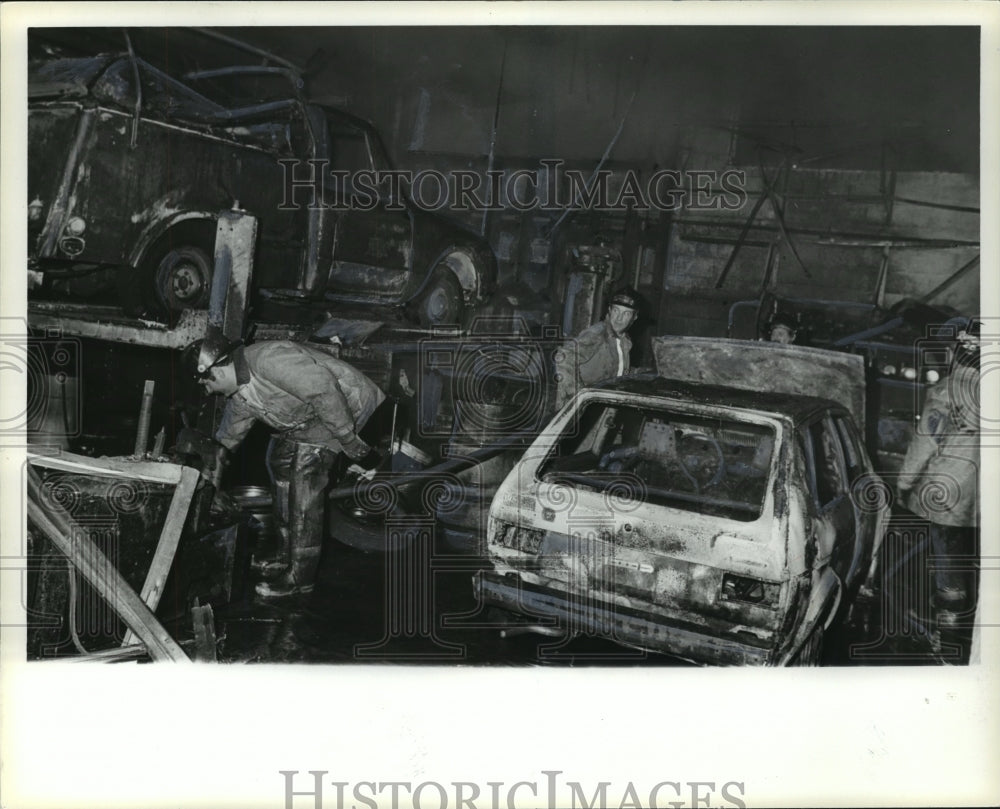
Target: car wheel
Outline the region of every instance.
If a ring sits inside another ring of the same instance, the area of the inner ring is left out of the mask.
[[[185,246],[168,251],[160,258],[155,267],[153,280],[156,297],[169,312],[177,312],[187,309],[203,309],[207,307],[210,297],[213,266],[212,261],[207,252],[199,247]]]
[[[331,536],[337,541],[351,548],[368,553],[375,552],[382,553],[409,549],[413,542],[413,532],[387,530],[386,516],[405,517],[405,513],[398,507],[389,515],[365,511],[362,507],[341,501],[333,505],[328,516],[328,528]]]
[[[421,326],[428,327],[446,325],[461,325],[464,312],[464,302],[461,288],[455,276],[447,269],[440,268],[435,271],[426,291],[418,302],[417,313]]]

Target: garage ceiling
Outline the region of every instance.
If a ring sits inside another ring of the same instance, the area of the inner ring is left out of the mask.
[[[438,152],[479,156],[488,153],[499,92],[496,154],[507,157],[597,159],[622,125],[613,160],[672,167],[683,162],[682,144],[692,125],[735,134],[733,155],[759,143],[792,153],[797,161],[819,167],[880,168],[887,150],[896,169],[978,172],[979,112],[979,29],[974,27],[648,27],[458,27],[244,28],[218,29],[309,68],[307,90],[312,97],[339,102],[377,125],[398,162],[405,166],[407,152]],[[137,51],[174,72],[213,65],[226,58],[217,42],[183,29],[132,29]],[[45,38],[79,50],[121,49],[122,38],[118,29],[48,29]]]

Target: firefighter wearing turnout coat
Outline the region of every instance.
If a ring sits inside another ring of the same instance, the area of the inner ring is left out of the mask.
[[[386,395],[357,369],[317,347],[288,341],[261,342],[245,347],[218,337],[209,337],[197,344],[195,375],[207,393],[225,395],[227,401],[215,439],[221,447],[220,459],[240,445],[257,420],[275,429],[267,450],[267,468],[273,486],[275,523],[279,541],[278,557],[257,562],[265,577],[274,579],[257,584],[258,597],[271,598],[310,591],[314,584],[324,532],[325,491],[334,461],[341,452],[364,469],[375,469],[382,457],[358,435]]]
[[[955,359],[951,373],[928,392],[920,419],[900,470],[897,485],[903,503],[907,509],[928,521],[928,532],[933,555],[934,609],[938,630],[948,631],[960,623],[960,617],[974,609],[976,600],[974,571],[977,564],[977,528],[979,524],[979,458],[980,420],[979,321],[957,318],[947,323],[956,329]]]

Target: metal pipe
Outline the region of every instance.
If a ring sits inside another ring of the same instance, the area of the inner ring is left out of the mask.
[[[768,190],[766,186],[756,201],[742,227],[739,235],[736,241],[724,267],[717,279],[715,286],[716,289],[721,289],[732,267],[736,257],[750,230],[754,225],[754,221],[764,202],[768,197]],[[768,179],[762,178],[766,184]]]
[[[827,239],[817,239],[815,243],[822,246],[851,247],[870,249],[905,248],[910,247],[918,248],[924,247],[925,243],[917,241],[885,239],[842,239],[831,238]]]
[[[138,126],[141,116],[143,101],[142,84],[138,66],[138,61],[127,29],[123,29],[123,33],[125,38],[130,61],[132,66],[136,93],[136,101],[132,125],[130,144],[130,148],[134,149],[137,143]]]
[[[812,279],[812,275],[805,266],[797,250],[785,223],[784,211],[775,194],[773,187],[775,183],[768,183],[766,187],[766,193],[770,200],[775,214],[775,219],[782,237],[785,241],[789,249],[806,278]],[[762,176],[764,176],[764,170],[762,162],[760,168]],[[783,176],[787,177],[787,173]]]
[[[223,123],[232,122],[290,108],[297,106],[300,102],[295,99],[284,99],[244,107],[222,110],[208,114],[201,114],[191,113],[188,117],[196,120],[200,120],[211,123]]]
[[[137,458],[142,458],[146,453],[148,442],[148,438],[151,416],[151,411],[155,382],[152,380],[145,381],[133,456]]]
[[[264,58],[277,64],[282,65],[297,73],[301,73],[304,71],[298,66],[290,61],[280,57],[268,51],[258,48],[234,37],[229,36],[207,28],[196,27],[191,29],[203,35],[225,43],[247,52]]]
[[[887,283],[890,258],[890,246],[887,245],[882,248],[882,260],[881,260],[874,298],[874,303],[877,308],[882,308],[884,305],[885,294]]]
[[[495,444],[474,451],[470,454],[448,460],[434,467],[412,474],[402,475],[392,478],[378,478],[366,484],[354,484],[337,487],[329,493],[328,498],[332,500],[345,499],[352,496],[363,494],[374,486],[388,486],[395,489],[418,482],[428,482],[436,474],[450,474],[486,461],[515,446],[523,446],[522,442],[535,440],[539,433],[515,433]]]
[[[396,437],[397,419],[399,404],[398,399],[394,399],[393,406],[389,445],[390,467],[393,465],[391,460],[396,451]]]
[[[194,81],[236,75],[275,75],[287,78],[299,87],[302,80],[297,71],[282,67],[248,66],[232,66],[220,68],[191,71],[183,75],[185,79]]]
[[[844,199],[850,202],[865,203],[882,202],[888,199],[896,203],[902,203],[910,205],[958,212],[980,214],[980,209],[975,207],[933,202],[929,201],[897,196],[886,197],[878,196],[847,195]],[[818,196],[816,198],[823,198]]]
[[[567,631],[556,627],[550,627],[539,625],[520,625],[500,630],[500,637],[504,639],[521,635],[534,633],[550,637],[565,637],[568,635]]]
[[[493,181],[491,173],[493,169],[495,157],[495,150],[501,104],[502,93],[507,49],[507,41],[505,37],[499,77],[493,123],[487,167],[487,177],[490,183],[488,200],[492,200],[492,185]],[[487,226],[487,220],[490,207],[488,203],[484,208],[480,229],[480,235],[485,237]]]
[[[871,246],[880,247],[887,243],[893,247],[935,248],[979,247],[981,242],[952,239],[924,239],[916,237],[901,238],[897,240],[888,240],[884,237],[861,233],[839,232],[810,228],[792,227],[785,229],[787,233],[794,235],[816,236],[820,239],[852,239],[861,242],[871,242]],[[721,227],[732,228],[742,226],[742,222],[736,222],[721,220],[710,220],[694,218],[677,218],[674,223],[681,226]],[[781,230],[776,226],[760,223],[752,223],[750,228],[767,232],[777,232]]]
[[[762,299],[767,290],[774,288],[777,275],[777,271],[780,264],[780,254],[777,250],[776,242],[772,241],[769,246],[765,267],[765,271],[760,288],[760,294]]]
[[[681,241],[708,244],[733,245],[737,243],[736,240],[716,237],[682,234],[678,234]],[[752,247],[770,247],[773,243],[769,241],[757,241],[745,240],[742,244]]]

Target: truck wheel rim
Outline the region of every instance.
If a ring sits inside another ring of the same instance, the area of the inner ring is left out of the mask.
[[[428,313],[432,320],[439,321],[449,313],[450,307],[447,292],[442,289],[437,289],[428,297],[427,307]]]
[[[176,266],[171,273],[171,289],[174,296],[179,300],[189,300],[197,297],[201,292],[203,285],[200,271],[193,264],[185,262]]]

